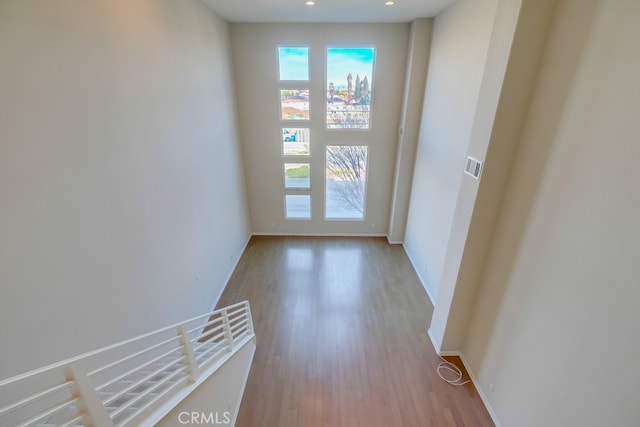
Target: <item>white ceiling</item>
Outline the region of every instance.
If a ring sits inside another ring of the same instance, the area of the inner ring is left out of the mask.
[[[417,18],[435,16],[456,0],[395,0],[396,4],[392,6],[384,6],[385,0],[315,0],[316,6],[305,6],[305,0],[203,0],[215,13],[230,22],[280,22],[284,23],[303,22],[336,23],[387,22],[410,22]]]

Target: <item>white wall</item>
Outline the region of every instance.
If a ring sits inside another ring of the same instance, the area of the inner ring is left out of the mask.
[[[557,10],[499,222],[464,347],[464,353],[502,426],[600,426],[605,425],[628,426],[640,424],[640,371],[636,367],[640,354],[638,334],[640,290],[640,266],[638,262],[640,180],[637,114],[640,109],[640,57],[638,53],[640,3],[633,0],[607,1],[561,0]]]
[[[146,0],[131,2],[123,0],[69,1],[7,0],[0,2],[0,236],[0,340],[2,348],[0,379],[150,330],[211,309],[246,242],[249,232],[235,110],[227,25],[198,1]]]
[[[437,16],[434,22],[428,76],[423,108],[422,123],[418,143],[405,240],[405,248],[434,304],[437,297],[455,208],[463,174],[463,169],[478,101],[481,83],[495,17],[498,0],[460,0]]]
[[[462,180],[452,223],[439,290],[429,331],[436,348],[442,351],[459,350],[463,345],[471,311],[477,294],[479,279],[482,275],[497,222],[511,168],[529,104],[532,90],[540,63],[556,0],[500,0],[492,34],[469,145],[469,155],[484,161],[480,181],[465,174]]]
[[[363,234],[386,235],[388,228],[398,131],[403,92],[409,31],[409,24],[267,24],[233,23],[231,27],[232,46],[238,90],[238,101],[252,231],[256,233],[297,234]],[[279,83],[277,79],[277,46],[288,44],[308,45],[310,49],[310,99],[312,217],[311,221],[285,220],[284,213],[283,163],[281,152],[281,124],[279,120]],[[374,45],[376,49],[374,72],[371,129],[355,131],[325,130],[324,122],[326,65],[325,61],[326,49],[329,45],[335,46]],[[369,145],[367,196],[364,221],[324,221],[324,146],[342,143]]]
[[[255,338],[243,346],[190,394],[168,413],[155,425],[159,427],[173,427],[179,425],[195,425],[199,424],[210,425],[227,425],[234,426],[236,421],[252,362],[256,347]]]
[[[415,160],[421,124],[422,110],[426,81],[433,23],[433,18],[423,18],[415,20],[411,23],[406,72],[400,125],[402,130],[398,136],[393,191],[390,210],[389,228],[387,235],[388,240],[393,243],[402,243],[405,235]]]

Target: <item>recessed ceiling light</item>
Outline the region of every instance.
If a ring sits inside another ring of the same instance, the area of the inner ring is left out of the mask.
[[[311,6],[315,5],[315,2],[313,0],[309,0],[305,2],[306,5]]]
[[[388,2],[387,0],[384,4],[388,6],[394,5],[395,3],[394,1],[390,0]]]

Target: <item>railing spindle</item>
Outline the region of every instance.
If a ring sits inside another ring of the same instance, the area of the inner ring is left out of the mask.
[[[66,380],[73,381],[71,388],[73,395],[78,397],[80,400],[79,410],[86,412],[93,425],[97,427],[114,427],[114,424],[109,415],[100,398],[96,392],[89,378],[81,367],[75,364],[71,364],[64,369]]]
[[[199,369],[198,364],[195,358],[191,341],[184,325],[182,325],[177,328],[178,334],[180,337],[180,343],[182,348],[182,352],[185,357],[185,362],[187,366],[189,372],[188,381],[191,383],[195,383],[199,375]]]
[[[224,329],[225,333],[225,338],[227,349],[230,353],[233,349],[234,342],[233,337],[230,326],[229,320],[228,313],[226,309],[222,309],[221,315],[223,320]]]
[[[247,320],[247,332],[248,334],[252,334],[254,333],[253,326],[253,322],[250,308],[249,304],[248,300],[244,302],[245,308],[245,313]]]
[[[197,386],[233,356],[234,352],[251,341],[255,344],[255,335],[248,301],[242,301],[227,307],[204,314],[170,326],[10,378],[0,381],[0,391],[3,395],[12,393],[17,396],[11,401],[0,404],[0,425],[18,425],[26,427],[45,419],[48,424],[70,426],[80,422],[96,427],[113,427],[131,422],[137,425],[151,425],[166,413],[163,405],[185,391]],[[31,384],[39,388],[26,396],[18,391],[17,386],[25,388]],[[164,365],[163,358],[171,358],[172,362]],[[71,408],[76,410],[74,415],[69,414]],[[34,381],[41,381],[42,385],[35,385]],[[177,334],[167,340],[168,334]],[[60,376],[64,376],[64,381],[60,383]],[[49,409],[40,409],[47,404]],[[93,384],[102,381],[101,385]]]

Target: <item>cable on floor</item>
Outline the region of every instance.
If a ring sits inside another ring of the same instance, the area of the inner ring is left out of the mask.
[[[463,374],[460,368],[454,364],[441,357],[439,358],[443,361],[437,366],[437,372],[440,378],[451,385],[460,386],[464,385],[472,381],[468,380],[462,382]],[[453,373],[457,377],[454,379],[450,379],[446,378],[441,371],[448,371]]]

